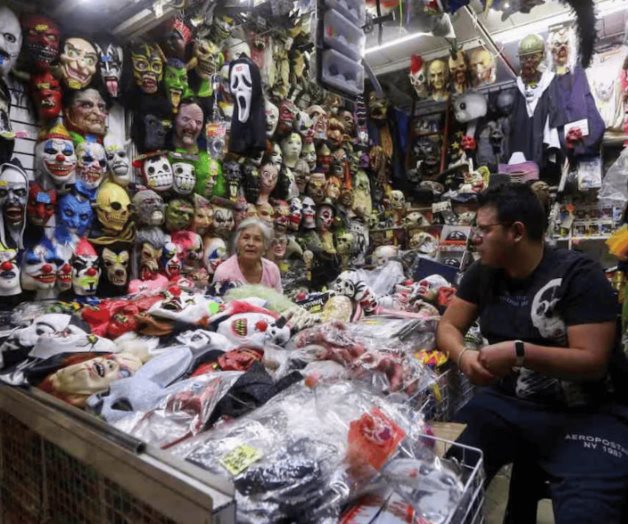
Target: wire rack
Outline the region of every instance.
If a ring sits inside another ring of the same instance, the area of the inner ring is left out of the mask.
[[[435,383],[427,390],[425,398],[422,405],[421,410],[427,420],[436,421],[448,421],[450,416],[450,409],[449,376],[452,370],[446,370],[439,374]]]
[[[30,429],[11,415],[0,411],[0,524],[56,523],[71,524],[77,523],[156,524],[175,523],[134,497],[121,487],[71,456]]]
[[[448,408],[447,416],[451,420],[459,410],[472,398],[475,393],[475,388],[469,381],[465,375],[456,369],[451,368],[447,376]]]

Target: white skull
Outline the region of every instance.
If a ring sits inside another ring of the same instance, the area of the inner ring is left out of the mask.
[[[566,325],[556,308],[560,298],[560,289],[562,282],[562,278],[557,278],[551,280],[534,295],[530,314],[533,325],[537,328],[542,337],[559,341],[563,341],[566,334]]]
[[[238,110],[238,122],[243,123],[248,122],[251,109],[252,87],[252,78],[250,65],[246,63],[237,63],[230,68],[229,79],[230,91],[235,100]]]
[[[391,193],[391,206],[393,209],[400,210],[405,208],[405,197],[402,191],[398,190],[392,190]]]
[[[100,186],[104,179],[107,165],[106,154],[103,146],[96,142],[91,142],[85,141],[78,144],[76,148],[77,164],[77,177],[82,180],[86,187],[90,189],[94,189]]]
[[[190,195],[194,189],[196,182],[195,168],[192,164],[185,162],[176,162],[172,164],[173,176],[173,190],[180,195]]]
[[[173,184],[173,173],[171,164],[166,155],[159,155],[157,156],[146,159],[143,166],[143,172],[146,184],[148,188],[158,192],[163,192],[172,188]]]
[[[351,272],[345,271],[338,276],[334,282],[334,290],[339,294],[353,298],[356,293],[356,283],[353,278]]]
[[[410,82],[416,93],[419,98],[424,98],[428,96],[428,91],[426,70],[423,65],[417,72],[409,74]]]
[[[378,246],[374,251],[372,256],[373,262],[376,267],[380,267],[384,265],[392,258],[397,256],[398,252],[398,248],[395,246],[384,245],[382,246]]]
[[[429,222],[421,212],[417,211],[411,211],[405,218],[405,222],[406,226],[420,226],[429,225]]]

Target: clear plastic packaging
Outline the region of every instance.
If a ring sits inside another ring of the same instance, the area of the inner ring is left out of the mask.
[[[324,15],[324,44],[342,53],[343,55],[356,61],[360,61],[363,55],[366,37],[363,30],[358,27],[339,12],[333,9],[328,9]]]

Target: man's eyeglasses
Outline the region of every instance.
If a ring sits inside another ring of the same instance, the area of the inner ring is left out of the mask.
[[[494,223],[490,224],[476,225],[472,230],[472,236],[482,238],[491,231],[493,227],[498,226],[502,226],[507,227],[511,225],[507,223]]]

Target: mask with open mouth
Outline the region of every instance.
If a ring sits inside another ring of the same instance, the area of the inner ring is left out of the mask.
[[[0,76],[6,77],[15,65],[22,46],[22,30],[18,18],[12,10],[5,6],[0,6],[0,35],[4,35],[0,44]]]
[[[91,83],[93,75],[95,74],[98,61],[98,54],[94,46],[88,41],[82,38],[71,37],[66,39],[63,45],[63,49],[59,57],[60,67],[60,74],[65,85],[71,89],[83,89]]]
[[[59,200],[58,211],[57,215],[58,221],[57,227],[63,227],[68,233],[80,236],[84,236],[91,226],[94,214],[91,204],[88,200],[71,193],[63,195]]]
[[[0,240],[4,246],[13,248],[17,247],[19,248],[23,247],[22,239],[26,218],[26,205],[28,193],[28,178],[25,172],[15,159],[13,162],[6,163],[0,166],[0,207],[2,210],[2,222],[0,230]]]
[[[123,52],[121,47],[113,43],[95,43],[98,54],[98,65],[100,76],[107,89],[109,95],[113,98],[119,97],[119,87],[123,61]]]
[[[57,249],[58,258],[57,263],[56,287],[59,292],[66,292],[72,290],[72,267],[71,263],[72,253],[68,250]]]
[[[107,165],[108,169],[113,181],[120,185],[125,187],[129,185],[131,181],[130,161],[126,149],[122,143],[116,142],[109,142],[105,139],[105,146]]]
[[[133,198],[133,203],[134,207],[137,211],[138,220],[140,225],[153,226],[161,226],[164,222],[164,218],[165,205],[161,196],[152,190],[142,190],[135,194]]]
[[[163,76],[163,71],[164,65],[161,53],[156,44],[148,44],[142,43],[131,48],[131,58],[133,70],[133,76],[136,84],[145,94],[156,94]]]
[[[19,294],[22,290],[20,284],[20,269],[18,263],[18,251],[15,249],[11,249],[0,246],[0,296],[11,296]]]
[[[83,237],[77,244],[77,245],[71,260],[72,270],[72,286],[75,294],[81,296],[91,296],[96,294],[101,271],[98,256],[93,246]]]
[[[166,154],[163,154],[148,158],[144,162],[142,168],[142,172],[144,176],[145,183],[148,188],[158,192],[163,192],[172,188],[173,184],[173,174],[172,167]]]
[[[103,146],[95,141],[92,142],[87,140],[78,144],[76,149],[77,159],[77,177],[82,180],[86,187],[91,190],[98,188],[103,181],[106,173],[107,165],[106,154]]]
[[[187,72],[185,65],[180,59],[169,59],[165,68],[164,83],[167,95],[172,105],[173,112],[177,113],[182,99],[190,95],[190,91],[188,83]]]
[[[57,263],[58,259],[57,254],[50,240],[45,237],[40,243],[26,249],[23,255],[22,262],[21,282],[23,290],[37,290],[52,289],[56,284]]]
[[[29,193],[27,205],[27,213],[28,221],[35,226],[40,227],[45,227],[54,214],[57,201],[57,193],[54,189],[48,190],[44,190],[38,182],[30,182]]]
[[[166,275],[169,279],[175,278],[179,276],[181,272],[182,266],[180,247],[171,240],[164,245],[162,253],[161,265]]]
[[[59,56],[59,48],[61,32],[56,22],[45,16],[37,14],[27,14],[22,17],[22,24],[24,32],[24,44],[23,48],[25,53],[27,63],[36,71],[46,71],[50,69],[51,65],[56,62]]]
[[[75,179],[77,160],[73,143],[69,134],[65,127],[61,123],[57,123],[43,138],[35,147],[35,162],[37,170],[42,175],[50,180],[55,186],[60,187],[74,183]],[[46,186],[50,185],[50,181],[46,180],[41,182]]]
[[[30,82],[30,91],[40,120],[45,121],[53,120],[60,115],[62,107],[62,95],[61,86],[58,80],[54,77],[50,71],[45,71],[31,75]]]
[[[197,142],[203,127],[204,118],[203,111],[199,105],[195,103],[184,103],[181,104],[175,122],[175,130],[174,143],[175,147],[183,149],[188,152],[194,154],[198,152],[198,147]]]

